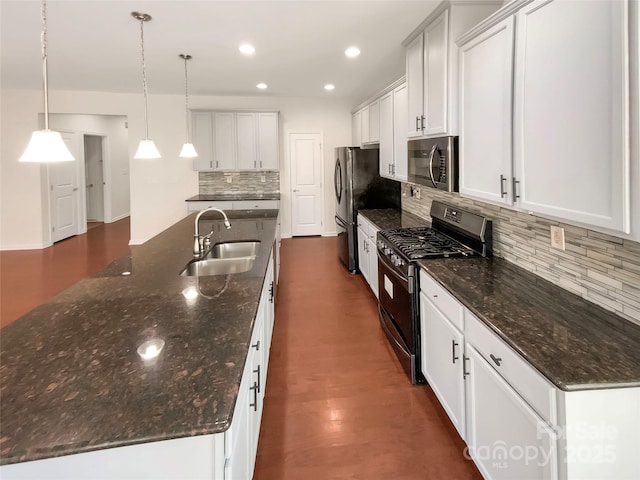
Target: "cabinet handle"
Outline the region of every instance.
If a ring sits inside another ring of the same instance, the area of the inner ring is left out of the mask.
[[[254,408],[254,411],[257,411],[257,402],[258,396],[257,398],[258,388],[260,388],[256,385],[255,381],[252,387],[250,387],[250,390],[253,390],[254,396],[254,400],[249,406]]]
[[[420,121],[420,117],[418,116],[416,116],[416,129],[414,130],[419,131],[420,129],[419,123]]]
[[[452,363],[455,364],[457,359],[459,359],[460,358],[456,356],[456,346],[458,346],[458,343],[453,340],[452,341]]]
[[[490,357],[493,362],[499,367],[501,365],[502,359],[494,356],[493,354],[490,354]]]
[[[252,370],[254,371],[252,372],[257,374],[257,387],[258,385],[257,391],[260,392],[261,388],[261,375],[260,364],[259,366],[258,364],[257,369]]]
[[[214,162],[210,161],[210,168],[213,168],[213,163]]]
[[[421,131],[424,132],[425,128],[426,121],[426,117],[423,115],[422,114],[421,121]]]
[[[518,182],[514,176],[512,179],[513,184],[513,188],[514,202],[519,198],[520,198],[520,194],[519,196],[517,192],[517,187],[520,182],[519,180]]]
[[[395,175],[395,164],[393,164],[391,165],[392,175]]]
[[[470,374],[470,372],[467,372],[466,368],[466,364],[469,359],[470,358],[463,355],[463,379],[466,379]]]
[[[507,194],[507,192],[505,188],[506,186],[506,182],[507,178],[503,175],[501,173],[500,178],[500,192],[501,198],[504,198]]]
[[[272,281],[270,285],[269,294],[270,297],[269,298],[270,303],[273,303],[274,301],[274,282]]]
[[[219,168],[219,161],[216,161],[216,168]]]
[[[254,168],[257,168],[257,161],[254,161]]]
[[[251,347],[256,349],[256,351],[259,351],[260,349],[260,340],[258,340],[255,344],[251,345]]]

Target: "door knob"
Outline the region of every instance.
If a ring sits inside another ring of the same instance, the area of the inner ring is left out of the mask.
[[[297,189],[293,189],[293,192],[297,192],[300,190]]]

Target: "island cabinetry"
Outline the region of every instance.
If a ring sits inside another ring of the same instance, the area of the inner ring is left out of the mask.
[[[458,135],[457,112],[457,102],[458,75],[457,67],[458,49],[455,43],[457,38],[500,7],[503,2],[457,2],[453,0],[444,2],[405,40],[408,101],[407,115],[408,119],[408,137]]]
[[[190,212],[203,210],[210,207],[215,207],[224,210],[244,210],[267,209],[279,209],[279,200],[244,200],[222,201],[199,201],[187,201],[188,212]]]
[[[197,111],[192,113],[194,144],[199,156],[193,160],[194,170],[201,171],[236,170],[277,170],[279,163],[279,143],[278,112],[205,112]]]
[[[511,3],[460,38],[461,117],[460,162],[460,191],[463,196],[481,199],[613,234],[630,233],[633,183],[631,173],[637,159],[629,154],[634,102],[630,102],[630,85],[637,84],[637,16],[637,3],[624,0],[612,2],[602,1],[572,2],[557,0],[518,0]]]

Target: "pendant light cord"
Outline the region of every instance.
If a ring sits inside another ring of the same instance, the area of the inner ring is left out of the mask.
[[[189,121],[189,106],[188,85],[187,62],[191,56],[185,55],[184,58],[185,83],[185,115],[186,119],[187,137],[187,143],[191,143],[191,137]]]
[[[143,86],[144,104],[145,135],[145,140],[148,140],[148,120],[147,97],[147,88],[146,67],[145,63],[144,42],[144,20],[140,19],[141,46],[142,73]]]
[[[43,86],[44,98],[44,129],[49,131],[49,118],[48,95],[48,78],[47,45],[47,7],[46,0],[43,0],[41,4],[41,14],[42,28],[41,37],[42,59]]]

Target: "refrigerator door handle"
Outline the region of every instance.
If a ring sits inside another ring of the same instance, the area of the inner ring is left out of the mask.
[[[336,161],[334,176],[334,186],[336,197],[337,202],[340,203],[342,194],[342,174],[340,161],[339,157]]]

